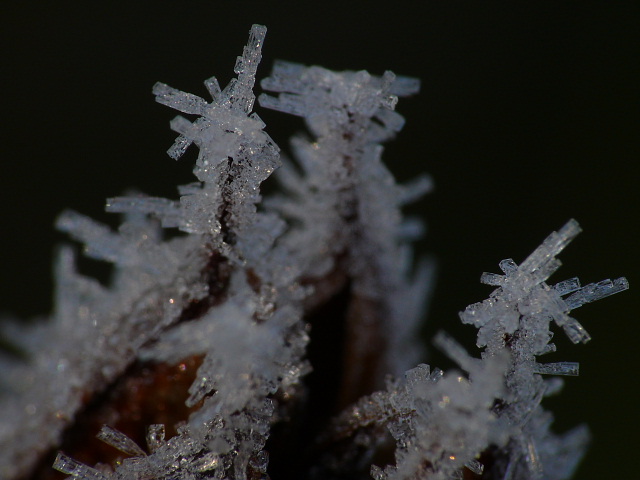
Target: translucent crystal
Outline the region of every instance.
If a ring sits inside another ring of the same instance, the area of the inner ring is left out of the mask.
[[[80,463],[59,452],[53,464],[53,468],[63,473],[72,475],[75,479],[82,480],[106,480],[109,478],[97,470]]]
[[[612,281],[608,279],[599,282],[586,285],[564,300],[571,311],[587,303],[602,299],[630,288],[626,277],[621,277]]]
[[[575,277],[564,281],[559,282],[553,286],[554,290],[560,295],[563,296],[573,292],[581,288],[579,278]]]
[[[146,454],[136,443],[123,433],[104,424],[100,431],[96,437],[104,442],[129,455],[140,456],[146,456]]]
[[[177,227],[180,225],[180,221],[181,213],[179,203],[165,198],[143,197],[116,197],[107,200],[106,211],[116,213],[135,213],[150,214],[162,220],[162,226],[166,228]]]
[[[466,463],[465,466],[466,467],[470,470],[477,475],[482,475],[482,474],[484,470],[484,466],[477,460],[473,459]]]
[[[579,375],[579,364],[575,362],[555,362],[557,363],[537,364],[534,369],[535,373],[546,374],[575,376]]]

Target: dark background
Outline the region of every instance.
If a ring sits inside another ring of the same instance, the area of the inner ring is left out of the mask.
[[[336,69],[366,69],[380,75],[385,69],[422,78],[422,94],[399,102],[398,110],[408,119],[406,128],[384,153],[389,167],[402,181],[424,170],[433,175],[438,190],[410,210],[428,220],[428,236],[418,247],[438,258],[439,276],[425,332],[428,338],[443,327],[472,348],[475,330],[458,325],[457,312],[487,296],[491,289],[478,283],[481,271],[497,271],[498,261],[509,256],[520,262],[550,233],[574,216],[586,230],[562,255],[564,266],[552,282],[579,275],[584,284],[626,274],[633,290],[574,312],[594,338],[587,346],[572,346],[559,332],[556,360],[581,361],[581,377],[568,379],[563,394],[546,402],[556,413],[559,432],[586,420],[594,433],[593,445],[575,478],[590,479],[637,477],[638,388],[637,295],[640,256],[638,252],[638,166],[639,2],[555,1],[525,2],[432,1],[420,2],[302,2],[293,8],[282,2],[137,2],[86,6],[83,2],[3,2],[0,26],[2,116],[0,194],[0,308],[24,318],[48,312],[51,295],[50,263],[53,247],[64,239],[51,226],[58,212],[68,207],[113,224],[103,211],[104,199],[133,187],[150,194],[176,197],[174,185],[191,181],[191,156],[177,163],[165,155],[175,136],[167,126],[174,113],[154,102],[149,90],[158,79],[184,91],[205,95],[202,80],[214,74],[226,84],[253,22],[269,27],[259,77],[265,77],[276,57]],[[286,150],[286,138],[300,127],[298,120],[258,109],[272,137]],[[447,360],[434,353],[432,363],[448,366]]]

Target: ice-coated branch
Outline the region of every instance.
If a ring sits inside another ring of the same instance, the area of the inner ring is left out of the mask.
[[[538,363],[536,357],[556,349],[550,342],[552,321],[572,334],[578,331],[578,322],[566,316],[572,308],[562,298],[601,298],[629,287],[624,278],[581,287],[576,277],[549,287],[545,282],[560,264],[556,257],[580,230],[576,221],[572,220],[556,233],[552,233],[519,267],[512,259],[503,260],[499,265],[505,275],[483,274],[482,282],[499,287],[483,302],[469,306],[460,316],[463,322],[473,324],[479,329],[477,346],[484,347],[481,358],[473,358],[453,339],[442,333],[436,335],[434,343],[467,373],[430,371],[427,364],[406,372],[404,379],[387,383],[387,389],[363,398],[335,418],[324,438],[344,443],[346,438],[351,439],[351,449],[340,446],[328,464],[341,468],[358,456],[357,450],[367,441],[381,450],[387,442],[389,433],[396,443],[395,465],[372,466],[372,476],[377,480],[462,478],[462,468],[491,479],[568,479],[584,453],[589,437],[588,430],[582,425],[563,435],[558,435],[549,430],[553,418],[541,405],[543,398],[558,391],[561,386],[559,379],[544,381],[540,375],[578,375],[578,364],[574,362]],[[576,339],[584,341],[586,333]]]
[[[431,189],[427,175],[399,187],[382,161],[382,144],[401,130],[404,120],[394,109],[399,97],[417,93],[419,81],[385,72],[382,76],[278,62],[262,87],[276,96],[260,95],[261,106],[302,117],[310,133],[292,138],[293,160],[283,159],[279,179],[283,192],[262,199],[260,185],[281,163],[278,149],[255,112],[253,91],[266,29],[255,24],[234,69],[237,76],[222,90],[214,76],[205,82],[211,102],[160,83],[153,86],[157,101],[195,118],[176,117],[170,124],[179,135],[168,155],[177,160],[193,144],[199,149],[194,171],[197,182],[179,187],[179,200],[133,195],[108,199],[106,210],[124,215],[116,230],[71,211],[62,212],[55,226],[83,246],[83,254],[114,266],[108,286],[78,272],[74,247],[60,247],[55,266],[55,309],[49,321],[24,325],[13,322],[1,326],[27,361],[0,358],[5,396],[0,397],[0,477],[9,480],[56,479],[56,471],[79,480],[157,479],[170,480],[338,480],[439,480],[469,478],[512,480],[569,479],[586,447],[589,432],[582,426],[560,436],[551,431],[552,415],[542,407],[543,398],[559,391],[563,383],[552,375],[577,376],[579,364],[568,361],[540,363],[538,357],[557,350],[551,341],[554,323],[576,344],[590,340],[585,328],[568,314],[576,308],[629,288],[624,278],[581,286],[577,278],[546,284],[561,263],[556,258],[581,229],[573,219],[551,235],[519,265],[509,258],[499,263],[503,274],[483,273],[481,281],[496,288],[485,301],[468,306],[459,318],[477,328],[480,354],[470,353],[446,333],[437,334],[433,343],[460,367],[446,372],[417,362],[421,349],[415,332],[432,284],[433,263],[422,259],[414,270],[411,242],[423,233],[420,220],[402,218],[401,208]],[[166,229],[177,229],[183,233],[166,236]]]
[[[404,186],[398,186],[382,161],[382,143],[394,137],[404,124],[404,118],[394,111],[399,96],[407,96],[418,92],[419,83],[416,79],[399,77],[389,71],[378,77],[363,71],[334,72],[323,68],[280,61],[276,63],[270,76],[261,82],[262,88],[278,96],[263,94],[258,98],[261,106],[302,117],[313,138],[299,135],[292,138],[291,145],[297,164],[287,162],[277,177],[288,194],[267,199],[267,207],[283,216],[293,225],[281,239],[303,267],[304,275],[312,285],[324,285],[322,278],[341,275],[351,291],[348,325],[347,355],[348,361],[344,375],[345,394],[343,405],[353,401],[360,395],[382,386],[385,372],[399,374],[417,361],[420,356],[415,333],[432,280],[433,262],[423,261],[413,279],[409,274],[412,258],[408,243],[423,231],[420,221],[403,221],[401,211],[403,205],[429,191],[432,183],[426,175]],[[378,352],[374,358],[364,358],[373,345]],[[353,366],[367,363],[368,371]],[[341,282],[333,282],[337,289]]]
[[[160,101],[187,113],[201,116],[192,124],[181,118],[172,123],[181,135],[169,154],[176,157],[192,142],[201,149],[194,173],[200,182],[181,188],[181,201],[140,197],[110,199],[107,210],[127,214],[117,233],[75,212],[64,212],[56,226],[84,244],[87,256],[113,263],[115,268],[109,288],[76,273],[72,250],[62,249],[58,265],[55,315],[36,335],[16,340],[32,357],[29,365],[16,367],[26,375],[10,374],[15,395],[5,398],[2,406],[6,418],[0,429],[0,477],[15,478],[34,467],[48,449],[60,444],[64,430],[71,429],[75,418],[108,387],[114,388],[114,382],[130,384],[141,381],[135,377],[157,368],[140,354],[161,347],[164,337],[173,338],[190,325],[201,325],[198,319],[226,296],[238,295],[246,319],[265,321],[273,312],[273,303],[278,299],[284,304],[268,329],[288,346],[278,353],[296,357],[295,365],[279,364],[288,373],[270,376],[268,381],[295,383],[305,369],[301,358],[306,338],[301,326],[292,326],[300,315],[295,299],[303,294],[291,281],[296,272],[275,250],[265,263],[262,258],[283,225],[271,215],[257,214],[255,205],[260,199],[258,186],[278,165],[278,149],[263,130],[264,124],[251,111],[255,97],[252,90],[266,28],[253,26],[248,44],[236,64],[237,77],[221,92],[214,78],[205,83],[215,100],[211,103],[160,84],[153,88]],[[166,227],[179,227],[192,235],[165,240],[154,216]],[[194,350],[205,357],[200,369],[203,376],[209,375],[206,365],[222,368],[206,356],[210,346]],[[164,359],[174,365],[193,352],[173,348],[173,357]],[[261,412],[264,393],[252,401],[251,410]],[[200,439],[204,434],[198,429],[212,418],[205,416],[193,425]],[[278,285],[271,276],[287,287],[286,294],[277,296]],[[112,417],[116,424],[127,424],[127,415]],[[249,264],[252,270],[230,267],[236,263]],[[247,428],[258,431],[264,428],[247,421]],[[71,463],[61,460],[58,464],[64,472]],[[238,332],[237,338],[253,339]],[[112,397],[129,395],[124,390]],[[250,287],[246,275],[253,275]],[[226,356],[223,365],[234,357]],[[227,311],[235,304],[229,300]],[[245,289],[244,296],[235,291]]]
[[[283,225],[275,216],[256,213],[256,204],[260,201],[259,186],[279,165],[279,149],[264,130],[265,124],[252,110],[255,98],[253,88],[266,30],[263,26],[253,26],[242,56],[238,57],[234,71],[238,75],[221,91],[215,76],[204,82],[213,100],[209,103],[200,97],[180,91],[159,82],[152,88],[157,101],[183,113],[198,116],[193,123],[178,115],[171,123],[172,129],[181,134],[167,153],[177,160],[193,142],[199,147],[199,154],[194,171],[199,183],[181,186],[179,203],[145,197],[112,199],[108,202],[107,211],[118,212],[134,211],[150,213],[160,218],[166,227],[178,227],[185,232],[210,235],[212,243],[227,255],[242,261],[259,259],[282,230]]]
[[[571,463],[582,455],[588,436],[584,429],[576,430],[582,434],[569,435],[564,440],[541,428],[539,422],[547,415],[540,405],[542,398],[554,389],[538,375],[578,375],[579,365],[575,362],[538,363],[537,357],[556,350],[552,339],[551,322],[560,327],[574,344],[591,340],[583,325],[568,315],[572,310],[588,302],[600,299],[627,289],[629,284],[624,277],[611,281],[607,280],[582,287],[576,277],[551,286],[544,282],[562,265],[556,257],[581,230],[576,220],[570,220],[560,230],[549,235],[541,245],[518,266],[511,258],[499,263],[504,275],[483,273],[481,282],[498,287],[486,301],[468,306],[460,315],[461,321],[478,327],[477,346],[484,347],[483,359],[508,351],[511,359],[506,375],[507,394],[501,399],[499,413],[518,429],[519,435],[512,438],[507,447],[505,457],[499,462],[506,478],[568,478],[556,475],[546,462],[552,462],[559,469],[560,458],[549,445],[564,452],[566,462]],[[560,470],[568,471],[566,465]]]

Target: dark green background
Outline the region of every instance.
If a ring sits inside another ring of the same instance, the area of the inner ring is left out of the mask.
[[[174,163],[164,153],[175,138],[167,123],[174,113],[152,101],[151,87],[157,79],[186,91],[204,95],[203,79],[215,74],[226,83],[252,23],[263,23],[269,28],[259,77],[266,76],[275,58],[318,64],[334,69],[367,69],[380,75],[385,69],[422,78],[422,94],[400,102],[398,109],[407,119],[407,127],[385,152],[388,167],[403,180],[425,170],[433,175],[438,190],[411,209],[428,221],[428,236],[419,247],[438,258],[439,276],[425,333],[429,337],[443,327],[472,347],[474,330],[458,325],[457,312],[491,292],[477,281],[482,271],[497,271],[498,261],[509,256],[520,262],[546,235],[574,216],[586,231],[561,255],[565,265],[552,281],[579,275],[584,283],[626,274],[633,290],[574,312],[594,338],[587,346],[572,346],[558,333],[559,353],[549,360],[580,360],[582,377],[568,379],[563,395],[546,403],[557,413],[560,431],[585,420],[595,433],[592,447],[576,479],[636,478],[638,439],[638,250],[638,165],[640,10],[638,2],[551,1],[521,2],[437,1],[419,2],[301,2],[292,8],[281,2],[136,2],[87,7],[85,2],[3,2],[0,26],[2,116],[0,194],[0,308],[26,318],[50,310],[50,269],[52,248],[64,238],[52,231],[53,218],[67,206],[105,221],[113,221],[102,213],[104,198],[134,187],[151,194],[175,196],[174,185],[191,181],[189,159]],[[272,137],[286,150],[286,137],[301,126],[298,121],[258,109]],[[430,361],[447,366],[448,362],[436,353]]]

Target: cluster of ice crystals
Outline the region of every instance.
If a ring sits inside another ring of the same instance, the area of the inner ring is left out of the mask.
[[[176,478],[183,479],[199,479],[246,478],[246,472],[249,467],[258,475],[266,472],[265,454],[259,450],[264,445],[259,436],[266,434],[265,429],[248,433],[243,441],[236,438],[229,427],[241,428],[249,422],[265,425],[271,412],[270,406],[266,405],[261,408],[257,408],[250,414],[245,412],[232,420],[233,425],[213,424],[209,427],[211,432],[226,432],[227,438],[221,437],[219,444],[228,443],[226,448],[220,446],[215,453],[202,441],[195,440],[186,426],[180,427],[177,435],[165,441],[163,425],[151,425],[148,430],[147,447],[149,454],[122,433],[105,426],[98,435],[101,440],[124,453],[132,456],[121,461],[115,471],[108,465],[97,465],[93,468],[76,461],[62,453],[58,454],[53,467],[80,480],[95,480],[152,478],[165,479]],[[232,443],[238,450],[230,448]],[[237,431],[236,436],[240,437],[241,433]]]
[[[198,118],[192,122],[181,116],[175,117],[170,126],[180,135],[168,152],[172,158],[179,159],[192,143],[198,145],[199,153],[194,172],[198,182],[180,188],[181,197],[179,203],[157,198],[115,198],[108,202],[107,211],[126,212],[132,211],[150,213],[160,218],[164,227],[178,227],[185,232],[211,235],[215,246],[228,255],[241,260],[255,261],[265,254],[272,240],[282,232],[283,223],[272,215],[256,214],[256,204],[260,201],[259,186],[279,165],[279,149],[263,129],[265,125],[256,113],[251,113],[255,99],[253,92],[256,70],[261,57],[261,49],[266,31],[265,27],[257,26],[251,30],[248,44],[236,63],[235,72],[239,75],[222,90],[214,76],[204,82],[212,99],[210,103],[192,94],[185,93],[158,82],[153,89],[157,101],[188,115],[194,115]]]
[[[56,287],[54,313],[47,322],[38,323],[21,334],[11,337],[30,359],[28,363],[17,362],[5,370],[4,385],[12,394],[2,396],[3,419],[0,423],[0,476],[14,479],[19,472],[26,471],[42,453],[58,443],[63,430],[69,426],[87,396],[104,389],[135,360],[137,349],[167,326],[176,321],[185,305],[206,295],[206,287],[196,266],[202,262],[203,253],[201,244],[190,237],[178,242],[160,242],[158,229],[154,222],[135,215],[125,221],[117,234],[81,215],[68,212],[59,217],[58,227],[87,242],[86,253],[96,258],[115,261],[118,267],[110,288],[103,287],[100,283],[77,272],[74,251],[69,247],[60,248],[56,264]]]
[[[404,379],[388,383],[386,391],[380,391],[362,399],[335,419],[330,433],[339,439],[352,437],[356,446],[364,434],[378,445],[384,444],[384,428],[390,433],[396,443],[395,464],[383,468],[373,465],[371,474],[377,480],[462,478],[464,467],[485,478],[514,479],[569,479],[585,451],[589,436],[587,428],[580,426],[562,435],[551,432],[552,415],[541,407],[543,397],[557,392],[563,384],[556,378],[545,382],[539,374],[578,375],[578,365],[574,362],[538,363],[536,357],[555,350],[555,345],[550,343],[552,322],[563,328],[574,342],[587,341],[589,337],[579,323],[567,315],[573,308],[629,288],[626,279],[607,280],[582,287],[576,277],[551,287],[544,282],[561,265],[556,257],[581,229],[573,219],[559,231],[553,233],[519,266],[509,258],[499,264],[505,275],[483,274],[482,281],[499,287],[483,302],[469,306],[460,316],[463,322],[475,325],[478,329],[478,347],[485,347],[481,358],[471,357],[457,342],[440,332],[434,342],[466,372],[466,376],[453,372],[443,373],[423,365],[406,373]],[[354,454],[352,450],[333,461],[338,466]],[[490,466],[486,471],[480,457],[489,458]]]
[[[538,363],[537,357],[556,350],[555,344],[549,342],[552,338],[551,322],[561,327],[573,343],[587,342],[591,338],[582,325],[569,315],[572,310],[586,303],[601,299],[627,289],[629,284],[624,277],[612,281],[606,280],[582,287],[576,277],[551,286],[544,282],[560,267],[560,262],[556,257],[581,230],[576,220],[570,220],[560,230],[549,235],[541,245],[519,265],[509,258],[499,263],[504,275],[484,273],[480,279],[484,283],[498,287],[487,300],[470,306],[460,314],[461,321],[478,327],[477,345],[484,348],[483,359],[509,351],[511,360],[506,373],[507,394],[503,397],[499,413],[518,429],[507,447],[508,459],[497,468],[504,468],[505,478],[566,478],[581,456],[588,438],[587,430],[581,427],[563,437],[555,436],[547,429],[552,417],[539,406],[543,397],[556,392],[561,384],[545,381],[537,374],[577,375],[579,366],[574,362]]]
[[[408,242],[421,233],[421,222],[402,219],[400,208],[431,188],[427,176],[399,187],[381,161],[382,144],[400,130],[404,120],[394,110],[398,97],[416,93],[418,81],[385,72],[380,78],[364,72],[337,72],[280,61],[261,86],[279,96],[260,96],[260,105],[303,117],[314,139],[299,135],[291,141],[296,162],[285,161],[279,177],[285,193],[267,199],[264,211],[258,211],[260,184],[280,165],[279,150],[253,110],[255,77],[266,29],[253,25],[249,41],[235,65],[236,77],[222,90],[214,77],[205,82],[212,102],[158,83],[154,88],[157,100],[197,119],[176,118],[171,125],[180,135],[168,153],[177,160],[192,143],[200,149],[194,172],[198,182],[180,187],[180,200],[135,196],[109,199],[107,210],[125,214],[117,232],[73,211],[61,214],[56,226],[84,245],[84,254],[115,266],[109,287],[77,273],[73,248],[61,247],[56,264],[55,311],[47,323],[3,325],[3,330],[29,358],[29,362],[11,362],[0,356],[5,394],[0,400],[0,477],[10,480],[28,477],[47,452],[60,445],[62,435],[85,405],[129,373],[132,365],[175,365],[188,358],[202,359],[185,401],[192,413],[175,425],[177,434],[168,439],[163,424],[147,425],[146,446],[107,424],[96,437],[126,457],[112,464],[85,465],[60,451],[53,468],[81,480],[150,479],[193,480],[197,479],[240,480],[267,478],[268,453],[265,446],[274,424],[290,419],[306,400],[301,378],[312,369],[306,358],[309,326],[305,316],[349,285],[350,302],[345,320],[352,363],[382,357],[372,376],[377,380],[385,373],[399,374],[418,354],[412,339],[430,283],[431,264],[424,262],[410,279],[411,250]],[[537,356],[553,351],[551,322],[562,328],[574,343],[590,340],[583,326],[568,315],[573,309],[628,288],[625,278],[582,286],[575,277],[552,286],[545,283],[560,265],[556,257],[580,230],[571,220],[519,265],[509,259],[499,263],[504,275],[483,274],[482,282],[498,287],[486,301],[467,307],[460,319],[477,327],[481,358],[474,358],[450,337],[440,333],[434,342],[463,370],[444,373],[421,363],[396,380],[389,376],[385,389],[360,398],[343,411],[319,437],[317,445],[330,445],[309,473],[339,477],[370,470],[374,480],[462,478],[465,469],[485,478],[565,480],[572,474],[589,437],[584,426],[559,436],[550,432],[552,416],[540,406],[543,397],[559,390],[562,382],[542,379],[540,374],[577,375],[579,366],[574,362],[538,363]],[[395,443],[395,465],[372,466],[374,455],[390,441]],[[344,376],[355,380],[365,366],[344,364]],[[187,233],[165,241],[162,228],[178,228]]]
[[[156,343],[150,347],[142,349],[140,356],[144,359],[167,362],[193,355],[207,354],[189,391],[188,406],[193,406],[204,401],[197,413],[191,417],[190,426],[193,431],[206,430],[209,422],[214,419],[225,421],[268,396],[297,382],[301,376],[309,369],[301,359],[306,343],[306,334],[297,328],[300,313],[291,307],[285,306],[277,310],[265,321],[257,324],[253,318],[259,307],[246,300],[247,292],[237,287],[238,293],[243,292],[245,298],[235,296],[219,307],[212,308],[204,317],[178,326],[161,335]]]
[[[202,463],[202,458],[218,461],[220,476],[244,478],[249,461],[262,465],[258,457],[268,433],[273,406],[265,396],[293,384],[308,370],[302,358],[307,340],[300,318],[304,290],[296,286],[297,269],[283,261],[283,253],[270,247],[284,224],[272,215],[256,213],[260,184],[279,165],[278,148],[264,131],[261,119],[251,112],[255,98],[252,91],[266,28],[253,26],[248,44],[236,64],[237,77],[222,91],[214,78],[205,83],[214,100],[210,103],[160,84],[153,87],[159,101],[186,113],[200,116],[192,124],[180,117],[171,124],[181,134],[169,153],[177,159],[192,142],[201,150],[194,171],[199,182],[181,188],[181,201],[139,196],[109,199],[107,210],[126,214],[117,232],[75,212],[64,212],[56,226],[83,244],[85,255],[115,264],[109,288],[76,272],[73,250],[65,246],[60,252],[56,270],[57,293],[53,319],[17,336],[16,343],[30,358],[29,363],[12,365],[3,382],[12,393],[2,399],[3,420],[0,424],[0,477],[16,478],[34,466],[40,456],[59,443],[61,436],[87,399],[103,390],[136,361],[176,363],[194,354],[205,356],[191,391],[190,405],[203,399],[203,405],[175,440],[153,446],[153,452],[146,460],[126,461],[112,473],[99,472],[61,455],[55,467],[78,478],[116,478],[126,477],[146,462],[166,473],[168,462],[176,462],[176,478],[191,478],[184,464]],[[202,318],[184,316],[191,305],[219,303],[226,294],[230,300],[218,308],[210,308]],[[161,227],[177,227],[190,234],[164,241]],[[107,442],[122,450],[127,441],[106,435]],[[131,448],[124,453],[138,455],[142,450]],[[253,354],[243,358],[238,346]]]
[[[385,369],[398,374],[408,367],[407,360],[419,358],[417,351],[401,359],[392,352],[416,350],[409,340],[415,338],[415,326],[421,317],[433,267],[430,262],[422,262],[413,281],[407,280],[412,259],[407,243],[421,235],[423,228],[420,221],[413,219],[403,221],[399,208],[431,190],[431,179],[424,175],[406,186],[398,186],[381,160],[383,150],[381,143],[394,137],[404,124],[404,118],[394,111],[399,97],[415,94],[420,86],[417,79],[396,76],[388,70],[380,77],[361,71],[334,72],[317,66],[308,67],[290,62],[276,62],[271,75],[260,83],[264,89],[278,94],[277,98],[263,93],[259,99],[261,106],[303,117],[314,139],[299,135],[292,137],[291,144],[297,167],[287,161],[276,177],[287,194],[267,199],[267,207],[277,212],[290,222],[291,227],[281,240],[293,254],[307,277],[318,278],[334,269],[339,259],[344,263],[356,294],[373,302],[384,317],[389,356],[385,362]]]
[[[395,464],[382,468],[373,464],[371,471],[373,478],[379,480],[424,478],[433,479],[443,479],[457,478],[465,467],[478,474],[482,474],[483,466],[475,457],[489,444],[502,445],[508,436],[508,427],[496,416],[491,407],[504,391],[503,373],[507,363],[506,355],[496,356],[485,362],[470,357],[458,343],[443,334],[439,334],[436,343],[466,371],[466,375],[454,370],[444,374],[439,368],[432,371],[428,365],[421,365],[406,372],[402,379],[388,382],[386,391],[377,392],[362,399],[335,420],[334,432],[340,437],[351,435],[358,429],[384,426],[396,442]]]

